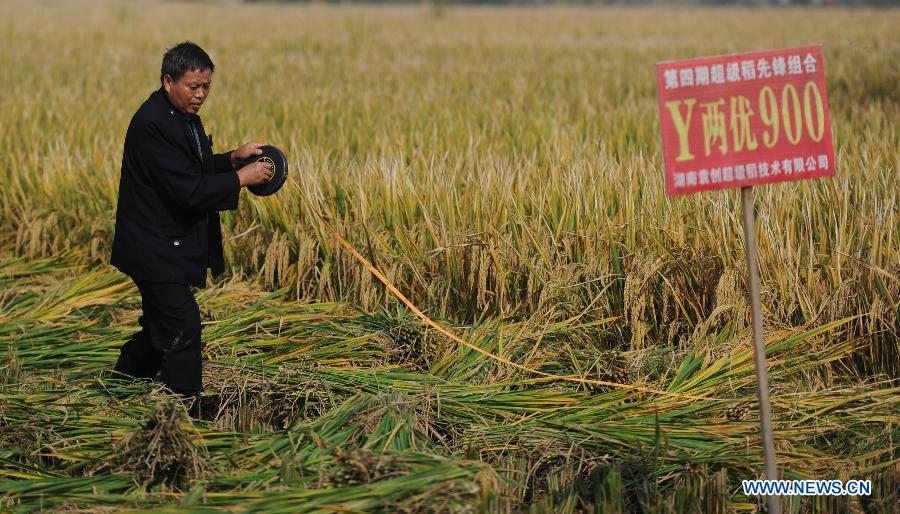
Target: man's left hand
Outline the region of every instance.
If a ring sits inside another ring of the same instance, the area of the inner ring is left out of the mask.
[[[255,155],[261,155],[262,151],[260,147],[264,145],[254,142],[248,142],[231,152],[231,163],[233,168],[236,168],[239,162],[249,158]]]

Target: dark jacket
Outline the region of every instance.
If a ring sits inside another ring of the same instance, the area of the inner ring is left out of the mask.
[[[150,95],[132,118],[125,137],[111,264],[136,280],[187,284],[205,287],[207,267],[217,276],[224,271],[222,240],[218,211],[237,209],[240,190],[239,176],[232,169],[229,153],[213,155],[210,140],[206,135],[198,116],[181,113],[172,106],[164,90],[160,89]],[[196,141],[190,128],[189,117],[193,119],[198,132],[203,158],[198,154]]]

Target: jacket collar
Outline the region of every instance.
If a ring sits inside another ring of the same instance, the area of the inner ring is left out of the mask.
[[[154,94],[162,98],[162,106],[167,110],[172,117],[179,120],[183,120],[183,123],[179,123],[183,131],[186,145],[194,155],[206,165],[206,158],[198,153],[197,143],[191,130],[189,122],[193,120],[195,128],[198,132],[198,138],[202,138],[202,123],[198,114],[188,114],[180,112],[170,101],[164,87],[160,87]],[[201,153],[202,151],[202,141],[201,143]]]

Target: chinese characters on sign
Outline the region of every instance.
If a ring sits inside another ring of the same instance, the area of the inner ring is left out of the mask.
[[[673,195],[783,181],[834,175],[834,156],[824,77],[822,46],[806,47],[662,62],[657,64],[657,78],[667,194]]]

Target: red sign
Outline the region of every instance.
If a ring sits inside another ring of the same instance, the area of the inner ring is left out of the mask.
[[[834,175],[834,156],[824,76],[822,46],[814,46],[660,62],[657,66],[658,91],[667,194],[672,195]]]

